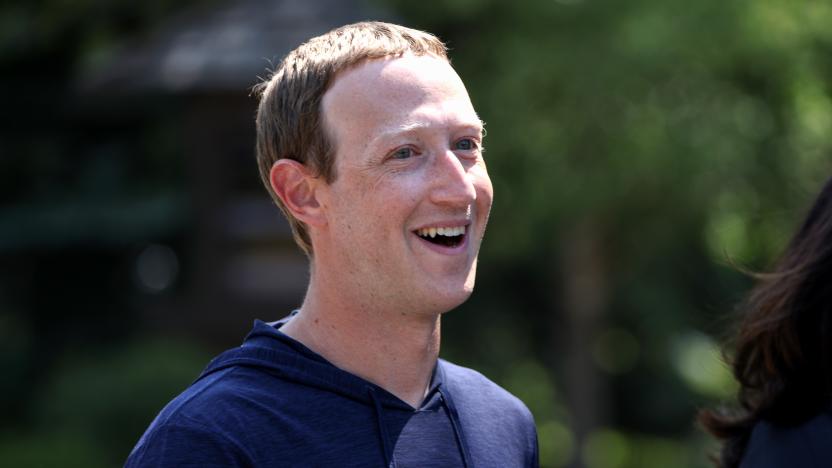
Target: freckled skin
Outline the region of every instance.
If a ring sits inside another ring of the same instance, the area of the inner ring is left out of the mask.
[[[335,143],[336,180],[332,184],[319,186],[318,198],[326,214],[326,225],[313,233],[320,280],[346,295],[346,301],[408,314],[441,314],[463,303],[473,290],[477,255],[492,203],[493,191],[481,153],[481,123],[459,78],[446,61],[430,56],[406,56],[399,58],[368,61],[339,75],[325,96],[322,105],[325,127]],[[421,227],[468,219],[468,241],[463,251],[450,255],[431,250],[412,231]]]

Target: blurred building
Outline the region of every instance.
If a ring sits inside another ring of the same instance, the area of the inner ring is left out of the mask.
[[[163,118],[168,124],[161,138],[174,139],[173,147],[181,148],[182,186],[180,209],[168,210],[163,224],[175,226],[173,234],[158,242],[151,237],[132,256],[136,287],[150,298],[143,302],[142,319],[153,327],[194,335],[220,345],[238,341],[254,319],[276,320],[300,304],[308,278],[308,262],[293,242],[289,227],[259,181],[254,153],[256,99],[250,90],[285,54],[305,40],[340,25],[367,19],[383,19],[389,16],[359,0],[244,0],[205,3],[170,19],[149,36],[126,45],[79,72],[78,87],[85,103],[82,119],[90,127],[109,132],[138,132]],[[153,155],[136,153],[131,157],[144,158]],[[167,245],[164,239],[178,239]]]

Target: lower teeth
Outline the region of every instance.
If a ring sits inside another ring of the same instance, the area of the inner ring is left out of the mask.
[[[433,238],[429,237],[421,237],[424,239],[432,243],[452,247],[460,244],[462,240],[462,236],[437,236]]]

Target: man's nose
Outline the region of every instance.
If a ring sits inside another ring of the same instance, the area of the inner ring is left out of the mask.
[[[435,204],[457,207],[466,207],[475,201],[477,196],[471,169],[475,162],[462,159],[449,149],[437,155],[433,162],[432,179],[430,198]]]

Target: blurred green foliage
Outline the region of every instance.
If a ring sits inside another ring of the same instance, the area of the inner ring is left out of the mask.
[[[107,459],[116,464],[120,463],[149,423],[149,417],[158,412],[162,405],[197,377],[199,370],[207,363],[211,356],[193,345],[179,341],[156,341],[126,343],[102,356],[97,353],[63,357],[35,399],[34,426],[45,432],[88,435],[107,452]]]
[[[714,443],[694,428],[694,410],[730,397],[735,388],[717,350],[731,322],[725,318],[750,282],[731,264],[763,269],[781,248],[809,200],[832,171],[832,5],[825,2],[754,1],[610,0],[450,0],[431,2],[375,1],[396,8],[406,24],[432,31],[450,43],[452,58],[487,126],[486,156],[496,195],[474,298],[445,319],[443,357],[480,369],[523,399],[537,418],[543,467],[584,466],[595,468],[705,467]],[[81,65],[105,61],[122,42],[162,22],[183,3],[163,0],[149,2],[41,0],[0,5],[0,64],[3,100],[13,111],[0,115],[0,195],[4,200],[0,245],[3,255],[26,257],[32,241],[55,249],[67,240],[119,246],[182,229],[168,220],[183,216],[176,122],[162,118],[140,134],[109,132],[108,140],[91,153],[66,117],[72,80]],[[141,307],[119,260],[83,250],[39,263],[60,272],[49,275],[34,267],[0,272],[0,392],[0,460],[11,466],[118,466],[160,407],[194,378],[209,356],[198,347],[144,336],[135,311]],[[575,279],[567,261],[582,233],[588,233],[602,250],[603,319],[586,341],[570,344],[563,334],[570,320],[563,284]],[[566,361],[579,347],[587,352],[605,390],[603,423],[579,438],[567,393]],[[84,312],[62,331],[48,327],[61,313],[54,304],[70,304]],[[112,265],[98,276],[74,277],[70,264],[93,263]],[[54,219],[72,212],[77,230],[60,230]],[[101,289],[94,299],[81,295],[91,283]],[[36,297],[11,301],[16,291],[28,291]]]
[[[125,343],[113,349],[92,351],[62,356],[45,380],[34,389],[28,413],[31,419],[20,428],[22,432],[0,437],[0,455],[9,466],[38,466],[87,467],[120,465],[153,417],[168,400],[191,382],[211,356],[188,343],[157,341]]]

